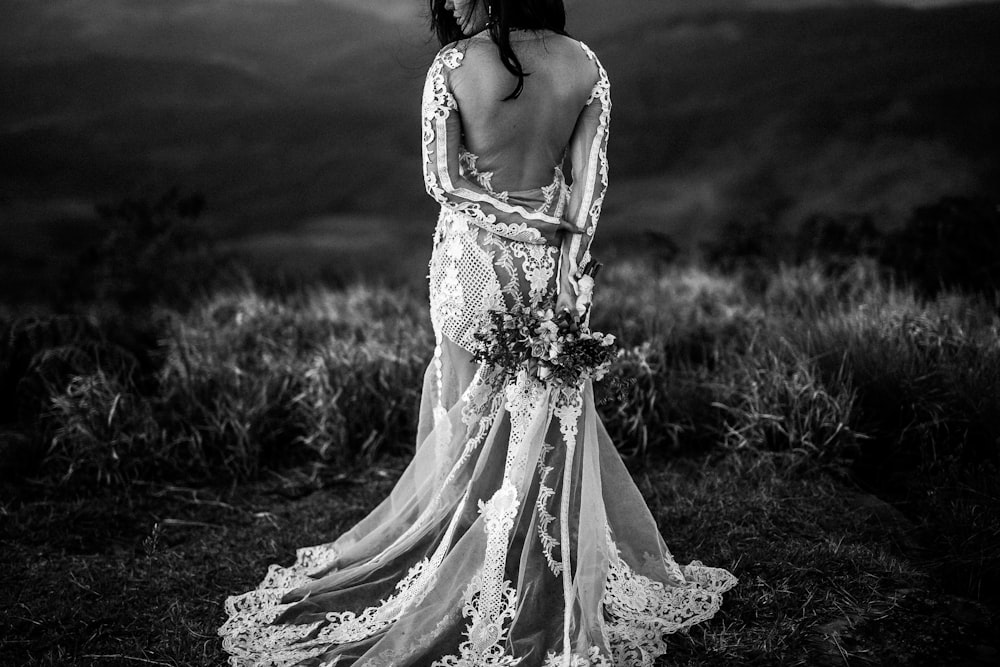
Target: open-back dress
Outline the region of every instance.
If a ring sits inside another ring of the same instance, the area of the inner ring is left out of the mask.
[[[219,631],[231,665],[356,665],[360,667],[649,666],[667,650],[666,636],[712,617],[736,579],[727,571],[693,562],[681,568],[669,551],[650,512],[597,415],[591,381],[584,381],[570,400],[556,400],[552,388],[523,374],[495,389],[490,367],[473,362],[474,337],[489,310],[520,304],[539,305],[556,294],[561,261],[573,272],[586,265],[608,182],[607,146],[611,105],[608,75],[589,47],[561,35],[512,34],[530,73],[520,98],[502,103],[489,86],[489,72],[499,64],[493,44],[481,36],[448,46],[436,55],[427,76],[421,110],[425,188],[441,205],[430,264],[430,309],[437,344],[424,379],[415,456],[385,501],[335,542],[299,549],[294,565],[272,565],[258,589],[225,600],[228,619]],[[516,183],[529,160],[549,160],[550,182],[542,187],[497,191],[496,182]],[[567,220],[579,231],[553,241],[552,228]],[[560,165],[565,157],[572,165],[572,185],[566,183]],[[532,59],[531,48],[541,49],[551,68]]]

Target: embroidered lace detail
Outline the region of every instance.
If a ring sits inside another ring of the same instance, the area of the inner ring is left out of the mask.
[[[736,578],[725,569],[705,567],[700,561],[693,561],[683,569],[683,580],[676,586],[669,586],[638,574],[626,563],[616,545],[611,542],[613,556],[605,585],[604,606],[607,618],[606,631],[611,644],[615,665],[634,665],[638,667],[652,667],[655,659],[665,653],[667,648],[664,636],[690,627],[713,616],[720,608],[723,593],[731,589],[737,582]],[[670,572],[680,571],[675,563],[664,563]]]
[[[529,284],[529,298],[532,306],[536,306],[541,303],[550,290],[556,269],[555,257],[546,246],[516,245],[512,248],[514,255],[522,259],[522,271]]]
[[[240,657],[267,655],[272,662],[251,664],[288,665],[309,657],[315,657],[334,644],[343,644],[368,638],[392,624],[408,609],[420,602],[434,586],[441,565],[451,548],[462,513],[456,512],[434,554],[415,564],[396,585],[396,593],[377,605],[367,608],[360,614],[349,612],[334,612],[326,614],[324,623],[272,625],[279,615],[295,603],[281,604],[281,598],[310,580],[307,572],[323,562],[328,568],[337,554],[329,545],[300,550],[296,564],[287,569],[272,565],[267,577],[258,590],[227,600],[226,607],[230,618],[218,633],[224,637],[224,647],[231,653],[230,664],[235,667],[242,664]],[[461,504],[468,499],[468,489]],[[424,523],[418,520],[414,526]]]
[[[610,134],[610,115],[611,109],[610,82],[606,71],[594,52],[586,44],[580,43],[582,49],[598,69],[598,79],[592,89],[586,105],[588,107],[596,102],[599,106],[595,131],[587,150],[585,177],[582,183],[573,183],[570,199],[574,225],[584,233],[571,235],[568,244],[564,244],[564,261],[570,275],[575,275],[590,262],[589,248],[594,236],[601,213],[608,185],[609,166],[607,156],[607,147]]]
[[[487,230],[513,240],[528,243],[535,243],[544,242],[540,232],[524,223],[519,224],[491,222],[491,226]]]
[[[261,665],[292,665],[304,659],[320,655],[332,645],[353,642],[372,636],[392,623],[411,606],[420,602],[432,588],[440,565],[449,549],[458,522],[454,520],[434,555],[416,564],[396,585],[396,593],[377,605],[367,608],[360,614],[349,612],[333,612],[326,615],[325,620],[307,624],[273,624],[279,615],[296,603],[281,603],[282,597],[311,580],[304,572],[314,566],[309,553],[289,569],[272,565],[267,578],[256,591],[230,598],[225,602],[229,618],[219,631],[226,650],[232,654],[229,661],[234,667],[246,664]],[[261,661],[258,656],[267,656],[267,661]]]
[[[544,385],[528,376],[526,372],[520,371],[516,377],[515,381],[506,387],[507,407],[510,414],[511,432],[507,451],[505,467],[505,480],[523,480],[526,469],[529,444],[526,438],[532,419],[541,410],[546,409],[548,393]]]
[[[396,586],[396,593],[385,600],[379,605],[366,608],[360,615],[352,612],[331,612],[325,616],[329,624],[322,629],[319,636],[325,643],[342,644],[361,640],[371,636],[394,622],[407,608],[421,600],[426,594],[434,579],[439,562],[432,563],[430,559],[424,559],[409,570],[407,574]]]
[[[489,373],[489,369],[481,365],[475,373],[471,382],[462,395],[462,422],[469,429],[475,426],[489,414],[491,405],[495,397],[492,390],[492,386],[485,376]]]
[[[479,501],[479,509],[484,519],[487,541],[483,571],[481,577],[482,584],[477,611],[486,622],[491,622],[501,615],[501,591],[507,583],[503,582],[507,543],[519,505],[517,489],[510,480],[505,479],[501,487],[488,502]]]
[[[600,183],[592,199],[588,213],[588,219],[584,227],[585,232],[590,238],[595,234],[597,223],[600,218],[609,181],[609,166],[606,149],[610,131],[610,115],[611,109],[610,82],[606,71],[590,48],[581,43],[582,47],[590,59],[597,64],[599,72],[599,78],[591,93],[588,104],[598,101],[601,109],[599,116],[599,126],[592,150],[591,161],[596,157],[598,164],[597,172]]]
[[[511,583],[503,578],[509,537],[519,505],[517,490],[511,481],[505,478],[501,487],[487,502],[479,501],[479,509],[484,522],[487,539],[483,570],[473,580],[465,594],[464,615],[469,621],[465,635],[468,639],[459,646],[459,656],[448,656],[434,663],[432,667],[476,667],[516,665],[519,661],[506,654],[503,646],[516,610],[517,594]]]
[[[477,168],[478,156],[464,148],[459,155],[460,163],[466,173],[471,176],[488,193],[500,201],[505,203],[509,201],[509,192],[505,191],[498,192],[493,189],[492,184],[493,172],[489,171],[480,172]],[[548,188],[558,187],[558,183],[553,182]],[[551,199],[547,197],[546,204],[550,203]]]
[[[505,653],[503,645],[515,612],[517,593],[510,582],[504,579],[507,551],[516,515],[520,506],[519,492],[513,480],[522,478],[526,463],[528,444],[525,439],[531,418],[543,401],[544,389],[522,372],[505,392],[511,417],[511,432],[505,460],[503,480],[501,486],[488,501],[479,501],[478,505],[487,537],[483,568],[466,592],[464,614],[469,620],[466,632],[467,640],[461,644],[458,656],[449,656],[435,663],[434,667],[467,667],[514,665],[520,661]]]
[[[586,656],[575,654],[567,656],[550,651],[547,655],[543,667],[614,667],[607,657],[603,656],[598,647],[591,647]]]
[[[577,390],[569,401],[555,401],[554,414],[558,418],[560,431],[563,437],[566,448],[563,475],[560,514],[562,568],[564,600],[563,643],[564,651],[570,651],[572,646],[570,635],[572,623],[573,600],[571,551],[570,546],[570,505],[572,482],[572,474],[578,429],[578,421],[582,411],[582,394]]]
[[[509,243],[496,237],[491,237],[485,241],[494,255],[494,264],[498,278],[502,285],[502,292],[507,304],[517,304],[521,302],[522,296],[522,290],[520,282],[520,274],[514,262],[513,248],[519,244]]]
[[[451,183],[447,181],[447,121],[452,112],[458,109],[457,102],[448,88],[444,72],[445,67],[452,69],[459,67],[465,54],[452,47],[439,53],[432,64],[425,82],[422,109],[422,122],[424,153],[424,178],[426,191],[445,208],[454,213],[466,216],[471,223],[491,232],[517,241],[539,244],[545,244],[543,233],[527,224],[498,223],[496,215],[485,212],[482,204],[488,204],[499,210],[518,213],[526,217],[532,217],[533,213],[524,209],[507,206],[505,197],[497,197],[490,194],[490,187],[484,195],[463,188],[459,193],[464,201],[454,201],[448,197],[449,190],[453,190]],[[534,216],[543,222],[549,218],[536,212]],[[443,165],[444,171],[438,174]]]
[[[432,323],[440,345],[440,336],[445,336],[470,351],[475,343],[474,333],[480,329],[488,311],[502,306],[503,301],[492,258],[479,242],[477,228],[470,228],[466,217],[442,208],[441,221],[448,227],[432,252],[429,275],[431,297],[430,301]]]
[[[455,48],[450,48],[441,53],[440,57],[443,65],[451,69],[455,69],[459,67],[464,56],[464,53]]]
[[[556,196],[564,192],[565,177],[560,166],[555,166],[555,177],[553,182],[549,185],[541,188],[544,199],[543,210],[549,210],[555,200]],[[554,212],[554,215],[561,216],[564,202],[560,201],[558,206]]]
[[[422,636],[406,649],[400,650],[391,649],[384,651],[376,658],[367,659],[358,667],[397,667],[405,662],[429,649],[434,642],[455,622],[455,613],[444,616],[434,628]]]
[[[317,656],[323,653],[323,647],[296,647],[296,643],[308,636],[320,624],[296,625],[287,624],[273,625],[276,619],[289,605],[280,605],[281,595],[276,592],[265,592],[256,591],[226,600],[227,622],[218,630],[223,639],[223,647],[230,655],[228,662],[233,667],[243,667],[248,665],[272,667],[284,667],[292,665],[304,659]],[[261,655],[267,655],[267,661],[258,660]]]
[[[480,389],[475,392],[476,401],[467,403],[467,410],[463,409],[466,425],[477,424],[477,430],[467,441],[462,454],[454,466],[456,470],[467,463],[473,453],[481,444],[502,408],[503,396],[498,393],[490,393],[488,381],[480,379],[479,384]],[[477,371],[477,378],[480,377]],[[453,481],[450,477],[448,481]]]
[[[455,533],[460,522],[461,513],[457,512],[452,516],[448,529],[431,557],[416,564],[397,584],[396,589],[397,593],[383,601],[379,605],[367,608],[360,616],[350,612],[335,612],[325,615],[329,624],[321,630],[319,638],[328,643],[342,644],[361,640],[371,636],[393,623],[407,610],[418,604],[434,586],[441,565],[452,546]],[[460,505],[464,505],[468,497],[468,489]]]
[[[488,610],[485,614],[482,599],[484,583],[478,575],[472,581],[465,594],[464,615],[471,620],[465,635],[466,640],[459,645],[459,655],[447,656],[433,663],[431,667],[513,667],[522,661],[504,652],[503,645],[507,638],[516,609],[517,595],[510,582],[504,581],[497,597],[500,602],[494,610]],[[491,611],[495,612],[491,615],[487,615]]]
[[[547,478],[554,469],[552,465],[546,465],[545,461],[547,454],[555,448],[551,445],[543,442],[539,460],[539,488],[536,503],[538,514],[537,530],[548,566],[554,575],[559,576],[562,570],[562,563],[554,559],[552,555],[553,549],[559,545],[558,539],[549,534],[548,530],[555,517],[548,510],[548,502],[554,493],[553,489],[547,485]]]
[[[322,647],[294,647],[294,643],[303,639],[319,626],[320,622],[305,625],[273,624],[280,614],[292,605],[280,602],[285,594],[310,581],[309,573],[318,568],[327,566],[336,559],[337,553],[329,544],[298,549],[295,563],[287,569],[272,563],[262,583],[255,590],[225,599],[225,607],[228,619],[217,631],[223,640],[223,646],[230,655],[229,664],[236,667],[252,664],[270,667],[283,667],[323,653]],[[259,655],[267,655],[267,662],[258,660]]]

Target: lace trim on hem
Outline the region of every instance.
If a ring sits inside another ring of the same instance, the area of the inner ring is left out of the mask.
[[[666,635],[685,630],[714,616],[719,610],[723,601],[722,594],[733,588],[738,582],[737,578],[725,569],[705,566],[696,559],[682,569],[669,556],[664,562],[669,572],[681,574],[682,584],[670,586],[636,573],[623,559],[613,540],[610,545],[613,556],[608,573],[603,601],[606,617],[605,630],[611,647],[614,664],[638,667],[652,667],[655,660],[667,652]]]
[[[301,625],[291,624],[274,624],[275,620],[295,603],[281,603],[284,595],[310,581],[309,572],[335,561],[338,553],[327,544],[297,550],[295,563],[287,568],[272,564],[258,588],[240,595],[228,597],[225,601],[227,619],[217,632],[222,639],[223,648],[230,654],[228,662],[231,667],[243,667],[251,665],[266,665],[270,667],[286,667],[307,658],[320,655],[325,649],[321,646],[291,646],[307,638],[322,622]],[[262,655],[267,656],[266,662],[257,658]]]

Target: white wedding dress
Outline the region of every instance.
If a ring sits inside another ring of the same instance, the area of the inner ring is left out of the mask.
[[[666,636],[712,617],[736,579],[725,569],[677,564],[596,413],[591,382],[582,384],[573,401],[556,403],[549,388],[522,375],[499,392],[490,384],[489,369],[472,362],[473,337],[488,309],[552,299],[557,288],[559,262],[585,266],[607,186],[607,144],[611,103],[608,76],[592,51],[578,42],[550,35],[548,49],[566,61],[579,55],[593,82],[574,103],[568,87],[560,104],[573,104],[570,139],[560,147],[573,163],[572,188],[553,162],[548,186],[516,191],[496,191],[492,184],[517,168],[503,138],[479,135],[476,155],[469,148],[475,123],[459,114],[474,78],[460,78],[464,61],[480,62],[491,47],[468,40],[440,51],[428,72],[422,108],[426,190],[441,204],[430,268],[430,300],[436,347],[424,380],[415,456],[388,497],[362,521],[332,543],[301,549],[290,567],[272,565],[259,588],[226,600],[228,619],[219,631],[232,665],[454,666],[648,666],[667,650]],[[545,89],[545,69],[536,64],[520,99],[498,108],[524,111],[521,120],[544,117]],[[562,219],[582,230],[555,245],[549,232]]]

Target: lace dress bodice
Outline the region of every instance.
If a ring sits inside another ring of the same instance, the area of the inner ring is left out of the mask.
[[[567,38],[552,35],[562,48],[554,70],[537,70],[526,78],[524,94],[515,100],[495,102],[492,111],[495,116],[506,105],[519,105],[499,122],[476,123],[482,113],[491,111],[476,95],[466,92],[467,105],[479,108],[474,118],[463,122],[460,91],[492,79],[489,72],[472,71],[460,78],[464,61],[479,56],[474,39],[444,48],[434,59],[426,78],[422,108],[423,163],[426,191],[441,205],[430,268],[431,308],[435,331],[470,350],[473,335],[488,310],[517,302],[536,304],[555,293],[559,268],[572,277],[586,265],[608,183],[607,147],[611,105],[608,75],[591,48]],[[498,173],[510,182],[523,164],[532,172],[544,171],[548,159],[549,182],[534,188],[514,191],[497,189]],[[566,78],[576,78],[557,95],[538,94],[538,88]],[[485,84],[487,100],[502,99],[502,88]],[[572,186],[567,185],[561,166],[567,157],[572,166]],[[512,134],[547,138],[533,142],[513,141]],[[578,56],[576,73],[566,75],[574,54]],[[577,100],[580,108],[567,110],[563,102]],[[465,144],[475,142],[481,154],[472,153]],[[568,41],[579,54],[565,53]],[[554,148],[562,138],[569,137],[560,149]]]

